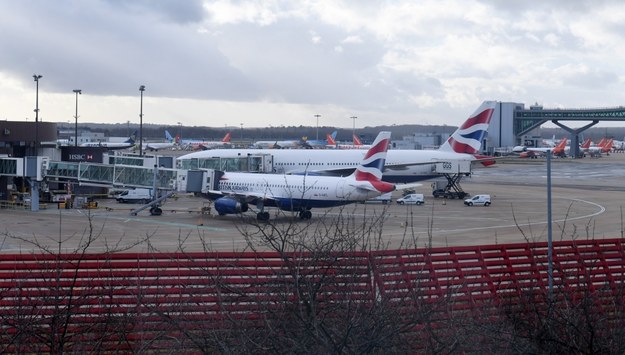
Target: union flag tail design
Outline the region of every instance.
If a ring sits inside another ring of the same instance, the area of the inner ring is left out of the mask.
[[[354,173],[354,177],[356,181],[365,182],[369,182],[375,190],[379,191],[382,193],[390,192],[395,190],[395,185],[385,182],[381,180],[384,168],[388,148],[390,144],[390,140],[391,132],[387,131],[383,131],[379,133],[371,147],[366,153],[360,165],[356,169]]]
[[[485,101],[448,139],[439,149],[443,151],[452,151],[458,153],[475,154],[480,151],[483,138],[486,136],[490,121],[496,106],[496,101]]]

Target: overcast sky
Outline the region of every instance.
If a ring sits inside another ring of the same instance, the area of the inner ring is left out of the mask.
[[[438,124],[459,125],[484,100],[521,102],[528,106],[537,102],[548,108],[611,107],[625,105],[625,3],[619,1],[432,0],[428,1],[313,1],[89,0],[0,0],[0,120],[34,120],[35,94],[34,74],[42,74],[39,84],[40,117],[43,121],[74,122],[75,100],[73,89],[83,89],[79,100],[79,122],[139,123],[139,85],[146,85],[143,105],[144,123],[197,125],[218,127],[229,126],[259,127],[282,125],[315,125],[318,113],[320,126],[352,127],[356,115],[356,127],[390,124]]]

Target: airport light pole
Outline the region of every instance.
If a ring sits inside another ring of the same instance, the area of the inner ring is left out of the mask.
[[[243,123],[240,123],[241,131],[240,129],[240,134],[241,144],[243,144]]]
[[[38,87],[39,81],[42,77],[42,75],[36,74],[33,75],[34,80],[36,83],[36,100],[35,117],[35,150],[37,150],[39,145],[38,129],[39,121],[38,115],[39,111],[38,102]]]
[[[73,91],[75,94],[76,98],[75,103],[76,101],[75,108],[75,117],[74,115],[75,121],[75,147],[79,146],[78,145],[77,143],[78,135],[78,128],[77,121],[79,116],[78,115],[78,95],[82,94],[81,90],[79,89],[74,89]]]
[[[140,152],[139,151],[140,158],[143,154],[142,145],[142,128],[143,108],[143,92],[145,91],[145,87],[146,86],[142,85],[139,87],[140,95],[140,119],[139,140],[139,144]]]
[[[353,137],[355,137],[355,122],[357,118],[357,116],[352,116],[349,118],[353,119]]]
[[[180,137],[177,139],[182,139],[182,124],[181,122],[177,122],[179,129],[178,137]]]
[[[317,142],[319,140],[319,136],[318,132],[319,128],[319,118],[322,116],[318,114],[315,114],[314,117],[316,117],[316,138]]]

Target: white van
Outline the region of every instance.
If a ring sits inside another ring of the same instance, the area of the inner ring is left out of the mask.
[[[464,200],[464,204],[467,206],[479,205],[488,206],[491,204],[491,199],[490,195],[484,194],[480,194],[482,195],[475,195],[474,197],[467,199]]]
[[[126,190],[115,196],[116,200],[121,203],[135,202],[146,203],[152,200],[151,189],[141,188],[135,188],[137,189]]]
[[[413,193],[404,196],[398,199],[397,200],[396,202],[401,205],[406,204],[413,204],[420,205],[424,203],[424,194]]]
[[[380,203],[387,204],[392,201],[392,192],[388,192],[390,193],[385,193],[365,201],[363,202],[370,203]]]

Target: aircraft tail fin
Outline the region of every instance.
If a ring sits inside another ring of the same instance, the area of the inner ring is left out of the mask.
[[[168,131],[169,130],[165,130],[165,137],[168,142],[173,142],[174,140],[174,139]]]
[[[356,146],[361,146],[362,144],[361,140],[360,139],[357,135],[354,134],[353,137],[353,145]]]
[[[496,106],[496,101],[484,101],[476,111],[457,129],[438,150],[460,153],[473,154],[479,153],[483,140],[487,133],[491,118]]]
[[[127,143],[134,144],[136,140],[137,131],[135,130],[131,135],[124,143]]]
[[[364,156],[362,161],[353,174],[354,179],[358,182],[366,182],[370,183],[367,187],[382,193],[390,192],[395,190],[395,185],[381,180],[384,168],[388,148],[390,144],[390,140],[391,132],[387,131],[383,131],[379,133],[371,147]]]
[[[335,139],[337,131],[335,131],[331,134],[327,134],[326,136],[328,145],[336,145],[336,143]]]
[[[560,140],[560,141],[554,148],[551,152],[555,155],[563,155],[565,151],[568,140],[566,137],[565,137]]]
[[[229,143],[231,139],[231,132],[228,132],[224,137],[222,140],[223,143]]]
[[[614,141],[611,137],[610,139],[607,139],[601,148],[602,152],[603,152],[607,153],[611,151],[613,147]]]
[[[587,138],[582,144],[579,148],[586,149],[590,148],[591,144],[591,139],[589,138]]]

